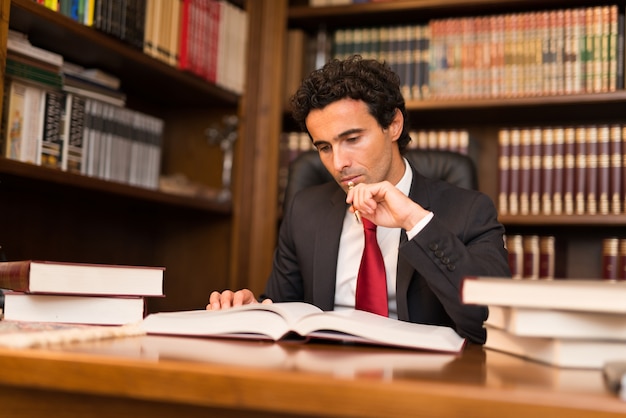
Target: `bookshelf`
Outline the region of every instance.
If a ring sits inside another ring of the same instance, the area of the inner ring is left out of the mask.
[[[520,127],[624,123],[624,111],[626,104],[626,90],[620,89],[610,93],[584,93],[564,95],[545,94],[521,97],[406,100],[413,129],[467,129],[470,135],[470,154],[477,163],[480,189],[498,203],[498,131],[508,127]],[[288,29],[302,29],[311,39],[321,30],[325,30],[330,37],[335,29],[375,27],[415,24],[425,24],[434,19],[458,18],[537,11],[549,11],[568,8],[598,6],[595,1],[533,1],[501,0],[497,1],[477,0],[410,0],[313,7],[302,1],[291,1],[288,13]],[[556,235],[557,277],[598,277],[601,273],[601,250],[603,238],[626,235],[626,214],[612,215],[502,215],[501,220],[510,234]],[[618,1],[609,3],[618,5],[620,13],[624,14],[625,2]],[[285,115],[285,130],[291,130],[289,117]]]
[[[232,201],[223,201],[161,192],[0,158],[0,211],[3,221],[0,243],[4,254],[9,260],[34,259],[97,263],[165,266],[165,298],[148,299],[148,311],[204,308],[210,290],[229,286],[234,205]],[[165,122],[162,164],[162,174],[184,173],[190,180],[217,190],[221,185],[222,155],[219,147],[209,145],[203,131],[227,115],[239,114],[241,96],[155,59],[105,34],[75,22],[30,0],[0,0],[0,76],[4,79],[7,29],[11,28],[26,33],[33,44],[63,55],[67,60],[86,67],[96,67],[119,76],[128,98],[127,107],[162,118]]]

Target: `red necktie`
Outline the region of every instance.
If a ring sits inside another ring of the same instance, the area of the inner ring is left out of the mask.
[[[365,244],[362,259],[357,278],[356,295],[356,309],[367,311],[384,316],[388,316],[388,307],[386,277],[384,262],[382,254],[377,242],[376,235],[376,225],[364,218],[362,220],[364,228],[365,238]]]

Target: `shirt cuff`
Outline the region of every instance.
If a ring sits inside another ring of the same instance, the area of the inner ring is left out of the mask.
[[[407,231],[407,237],[409,241],[413,239],[432,219],[435,215],[431,212],[430,212],[415,225],[411,230]]]

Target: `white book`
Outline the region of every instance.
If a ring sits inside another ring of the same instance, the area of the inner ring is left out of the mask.
[[[554,309],[601,312],[626,313],[626,281],[616,282],[598,279],[594,280],[589,279],[525,280],[514,280],[509,278],[487,277],[467,277],[463,282],[461,292],[462,301],[468,304],[491,305]]]
[[[149,334],[192,336],[203,337],[241,338],[276,341],[287,339],[307,340],[312,339],[334,340],[433,351],[458,353],[464,348],[465,340],[449,327],[409,323],[358,310],[346,310],[325,312],[313,305],[300,302],[267,304],[253,304],[217,311],[200,310],[151,314],[142,322],[141,327]]]
[[[505,330],[510,333],[521,336],[600,339],[619,340],[626,340],[626,317],[622,314],[590,312],[545,309],[535,308],[522,308],[499,306],[489,306],[489,317],[485,323],[489,326]]]
[[[496,328],[488,328],[485,347],[524,358],[554,366],[566,368],[601,369],[607,362],[626,359],[626,341],[619,341],[539,337],[518,336]]]
[[[124,297],[57,295],[41,295],[13,292],[5,293],[4,320],[63,323],[102,325],[119,325],[136,323],[142,320],[145,312],[145,303],[142,297]]]

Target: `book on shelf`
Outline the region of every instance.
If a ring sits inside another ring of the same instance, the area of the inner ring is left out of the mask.
[[[20,321],[5,320],[0,320],[0,346],[12,348],[25,348],[42,347],[79,342],[143,335],[145,333],[135,324],[131,324],[115,326],[106,326],[42,322]]]
[[[489,305],[489,315],[485,324],[491,327],[503,330],[511,334],[521,336],[591,339],[615,340],[626,341],[626,317],[619,313],[591,312],[543,308],[528,308],[493,305]]]
[[[517,280],[500,277],[466,277],[463,281],[461,291],[462,302],[470,304],[510,306],[533,308],[567,309],[581,311],[607,312],[614,313],[626,313],[626,281],[609,281],[598,279],[565,279],[543,280]]]
[[[58,69],[63,65],[64,61],[63,56],[48,50],[38,47],[32,45],[26,34],[10,29],[9,30],[7,40],[7,51],[39,61],[47,63]]]
[[[626,358],[626,341],[616,341],[580,338],[566,338],[518,336],[501,329],[489,327],[487,331],[486,348],[499,351],[546,364],[566,368],[601,369],[607,362]]]
[[[47,91],[45,97],[44,122],[44,130],[39,151],[39,163],[45,167],[61,169],[63,164],[63,153],[62,120],[64,112],[64,105],[65,97],[62,91]]]
[[[252,339],[273,341],[290,340],[306,341],[312,339],[332,340],[356,343],[380,345],[431,351],[457,353],[463,350],[466,341],[450,327],[419,324],[400,321],[358,310],[335,311],[325,312],[310,304],[299,302],[268,304],[253,304],[217,311],[200,310],[149,314],[140,326],[149,334]]]
[[[145,299],[141,297],[95,296],[82,296],[66,294],[37,294],[6,291],[4,295],[4,307],[3,312],[5,320],[20,321],[65,323],[101,325],[120,325],[140,322],[143,318],[145,313]]]
[[[7,158],[29,163],[36,164],[40,163],[39,154],[40,141],[43,134],[44,124],[43,111],[45,104],[46,91],[41,87],[15,79],[8,78],[5,82],[4,113],[2,120],[3,130],[3,144],[2,155]]]
[[[0,288],[12,290],[18,292],[87,295],[144,296],[163,296],[163,280],[165,267],[155,267],[96,264],[44,261],[25,260],[0,262]]]

